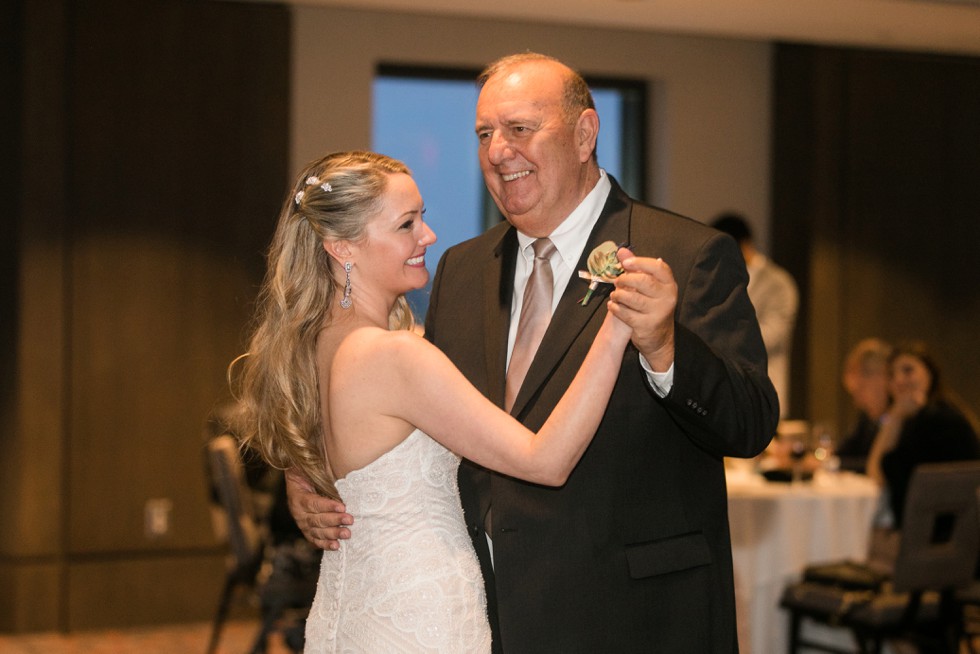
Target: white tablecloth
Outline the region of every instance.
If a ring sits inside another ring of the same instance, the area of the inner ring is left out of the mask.
[[[732,539],[740,654],[782,654],[787,651],[789,616],[777,605],[785,584],[798,579],[805,565],[849,557],[859,560],[866,558],[871,523],[879,492],[875,484],[865,477],[849,473],[818,474],[812,482],[792,483],[771,483],[758,476],[731,470],[728,477],[729,519]],[[833,640],[840,643],[849,636],[836,630],[817,636],[822,640]]]

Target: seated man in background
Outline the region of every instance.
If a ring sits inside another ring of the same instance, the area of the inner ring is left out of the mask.
[[[869,452],[879,430],[881,421],[890,404],[888,389],[888,362],[892,349],[891,345],[878,338],[866,338],[857,343],[845,358],[842,383],[858,412],[858,419],[851,432],[840,440],[835,453],[839,457],[841,470],[864,473]]]

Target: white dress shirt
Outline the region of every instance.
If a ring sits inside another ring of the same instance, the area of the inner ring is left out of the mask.
[[[571,279],[577,276],[575,269],[591,233],[605,204],[612,187],[605,171],[600,168],[600,177],[596,185],[575,209],[549,236],[556,249],[551,258],[554,284],[551,312],[553,313]],[[513,349],[521,313],[524,291],[533,268],[534,256],[532,243],[537,239],[518,231],[519,255],[516,260],[507,353],[508,366]],[[666,373],[654,372],[641,354],[640,362],[647,374],[648,383],[659,396],[664,397],[672,389],[673,363]],[[492,567],[494,565],[492,537],[486,533]]]
[[[577,277],[575,267],[582,255],[586,244],[611,190],[611,184],[605,171],[600,168],[600,177],[596,185],[576,208],[549,236],[556,249],[551,261],[554,283],[551,309],[553,313],[570,280]],[[520,249],[515,268],[507,358],[509,364],[519,323],[524,292],[528,279],[533,269],[534,253],[531,245],[536,239],[519,231],[517,235]],[[654,372],[646,359],[640,354],[640,362],[654,391],[661,397],[665,397],[672,387],[674,364],[665,372]]]

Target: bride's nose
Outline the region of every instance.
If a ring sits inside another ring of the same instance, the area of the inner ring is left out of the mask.
[[[437,241],[437,236],[427,223],[423,222],[422,224],[423,230],[421,238],[419,240],[419,245],[427,247]]]

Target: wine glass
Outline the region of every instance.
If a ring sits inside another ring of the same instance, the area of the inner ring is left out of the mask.
[[[826,425],[817,423],[813,429],[812,441],[816,444],[814,450],[814,455],[822,471],[831,472],[837,472],[839,468],[840,462],[834,451],[834,438],[832,432]]]
[[[793,483],[802,481],[803,461],[806,457],[808,450],[805,435],[797,434],[791,437],[789,454],[792,464],[792,479]]]

